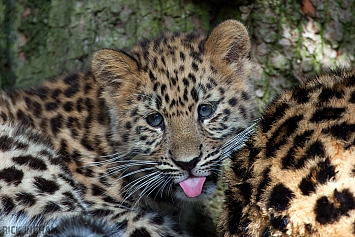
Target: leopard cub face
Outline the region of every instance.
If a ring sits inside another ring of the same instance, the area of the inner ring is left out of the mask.
[[[227,141],[249,126],[255,117],[254,100],[251,84],[249,80],[250,68],[249,56],[250,44],[247,31],[241,23],[234,21],[226,21],[215,28],[208,37],[194,33],[186,34],[172,34],[150,41],[145,41],[128,52],[109,50],[100,50],[94,55],[92,65],[95,78],[103,88],[102,97],[107,101],[110,112],[112,138],[116,143],[114,154],[107,159],[111,164],[107,171],[110,176],[117,178],[124,177],[129,185],[123,186],[121,191],[129,197],[140,190],[140,197],[147,195],[157,199],[169,199],[174,198],[191,201],[200,200],[210,195],[215,189],[221,163],[221,146]]]

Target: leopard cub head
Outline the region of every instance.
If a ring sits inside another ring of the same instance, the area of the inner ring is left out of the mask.
[[[112,135],[116,143],[114,152],[116,156],[111,165],[111,173],[127,180],[130,185],[123,188],[129,193],[139,191],[141,196],[146,195],[156,198],[176,198],[182,200],[200,200],[210,195],[214,191],[221,164],[221,145],[249,126],[255,117],[254,97],[249,77],[250,71],[250,41],[247,31],[243,25],[237,21],[229,20],[218,25],[207,37],[198,33],[176,34],[167,34],[154,40],[145,40],[127,52],[103,49],[95,53],[92,63],[94,75],[102,87],[102,96],[107,103],[110,110]]]

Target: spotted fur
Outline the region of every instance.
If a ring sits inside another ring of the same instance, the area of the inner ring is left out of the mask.
[[[343,236],[355,236],[355,178],[354,174],[355,130],[355,69],[338,69],[324,74],[309,81],[304,85],[287,91],[278,97],[268,108],[254,135],[243,149],[233,155],[232,167],[225,176],[228,186],[226,193],[226,202],[219,226],[222,236]]]
[[[218,26],[207,36],[195,33],[168,34],[153,40],[146,40],[127,51],[119,51],[104,49],[95,53],[92,62],[92,71],[54,78],[46,81],[39,87],[27,90],[2,92],[0,96],[0,123],[21,125],[42,136],[51,151],[57,155],[53,159],[29,150],[33,157],[16,163],[10,153],[7,166],[0,165],[0,177],[5,177],[0,190],[0,210],[4,217],[15,221],[22,220],[29,224],[34,217],[38,226],[55,220],[69,218],[76,213],[90,216],[106,223],[119,225],[124,232],[124,236],[184,236],[183,215],[197,202],[210,196],[214,192],[223,156],[221,147],[249,126],[255,118],[254,99],[249,79],[250,69],[249,57],[250,43],[246,28],[238,21],[226,21]],[[190,177],[206,177],[201,194],[196,197],[187,197],[178,183]],[[25,204],[16,208],[13,213],[7,213],[8,204],[16,202],[21,191],[35,196],[32,205]],[[8,169],[20,170],[31,180],[26,183],[22,176],[8,176]],[[6,152],[19,150],[13,143],[1,150],[1,160]],[[79,198],[60,201],[66,190]],[[41,192],[53,194],[58,191],[58,200],[52,202],[50,195],[42,195]],[[41,160],[41,169],[37,171],[33,160]],[[38,175],[46,180],[39,184],[34,178]],[[54,221],[53,233],[62,228]],[[42,211],[53,202],[58,204]],[[13,195],[7,199],[3,197],[9,192]],[[239,140],[243,140],[246,133],[242,133]],[[4,136],[13,137],[5,131]],[[63,173],[69,178],[61,178]],[[69,206],[74,205],[73,211]]]
[[[0,233],[4,236],[11,236],[24,232],[24,228],[31,226],[37,226],[42,222],[55,224],[55,220],[64,216],[68,217],[77,215],[84,211],[86,205],[83,201],[81,195],[81,191],[72,176],[63,166],[59,165],[60,161],[63,157],[59,156],[53,148],[48,142],[48,138],[37,132],[24,126],[7,123],[2,123],[0,126],[0,149],[1,159],[0,182],[0,220],[1,226]],[[51,213],[51,216],[47,215],[43,215],[43,213]]]

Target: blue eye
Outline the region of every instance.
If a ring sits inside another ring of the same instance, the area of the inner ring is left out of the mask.
[[[209,104],[202,104],[198,106],[198,114],[200,119],[205,119],[211,117],[215,111],[215,107],[213,105]]]
[[[163,125],[163,118],[161,114],[157,113],[152,113],[154,114],[151,114],[146,117],[146,121],[150,126],[154,127],[158,127]]]

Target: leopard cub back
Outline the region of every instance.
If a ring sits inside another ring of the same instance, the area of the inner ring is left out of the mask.
[[[355,236],[355,177],[354,173],[355,163],[355,69],[337,69],[323,74],[292,90],[288,90],[277,98],[266,110],[254,136],[248,141],[246,146],[232,157],[232,166],[225,176],[228,186],[226,201],[219,225],[221,236]]]

